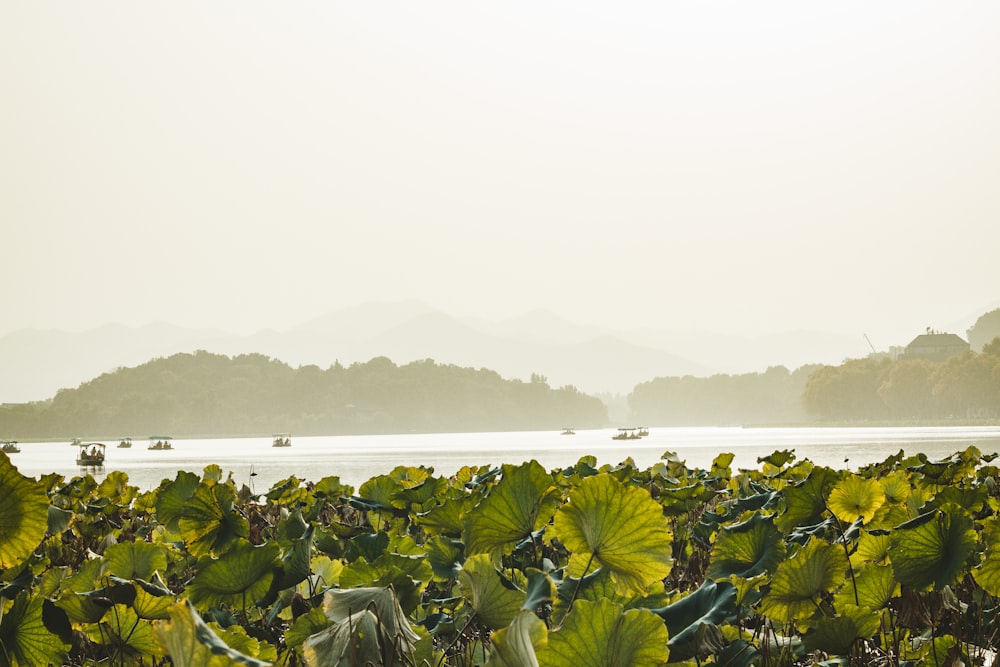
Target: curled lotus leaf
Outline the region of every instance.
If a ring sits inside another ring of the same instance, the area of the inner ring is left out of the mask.
[[[548,632],[544,622],[530,610],[520,610],[509,626],[498,630],[491,635],[492,652],[484,667],[539,667],[536,652],[547,645]]]
[[[555,514],[554,529],[559,539],[572,554],[570,571],[573,576],[584,576],[592,563],[608,568],[613,579],[626,591],[643,594],[650,585],[668,576],[672,562],[670,551],[672,535],[660,505],[642,488],[625,486],[609,475],[601,474],[584,480],[569,493],[569,501]]]
[[[172,664],[178,667],[230,667],[234,666],[255,667],[269,667],[270,663],[245,655],[231,648],[210,629],[189,601],[185,600],[173,605],[168,611],[171,620],[157,622],[154,626],[155,641],[170,658]]]
[[[488,554],[477,554],[466,559],[458,578],[463,596],[467,599],[481,621],[491,628],[496,629],[509,625],[522,607],[526,597],[524,591],[509,586],[501,579],[501,575],[494,566]]]
[[[702,642],[714,640],[713,634],[702,626],[713,626],[732,621],[736,615],[736,603],[737,589],[732,585],[725,582],[718,583],[708,580],[699,589],[662,608],[650,610],[665,621],[670,638],[669,645],[673,660],[684,660],[704,653],[705,646]]]
[[[801,482],[788,486],[782,490],[782,496],[786,509],[774,520],[777,527],[784,532],[788,533],[797,528],[808,525],[814,525],[820,522],[827,508],[826,499],[830,489],[837,482],[838,476],[836,472],[826,467],[817,467],[812,470],[807,478]]]
[[[785,556],[785,546],[779,531],[775,528],[772,517],[755,512],[745,521],[721,528],[712,549],[711,562],[705,576],[714,579],[720,579],[733,575],[743,578],[749,578],[761,573],[773,571]]]

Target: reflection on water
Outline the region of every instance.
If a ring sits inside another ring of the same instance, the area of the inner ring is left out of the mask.
[[[828,428],[655,428],[642,440],[611,441],[617,429],[577,430],[575,436],[562,436],[559,431],[397,435],[292,437],[292,447],[273,448],[271,438],[205,439],[173,439],[173,450],[152,451],[142,446],[127,449],[108,447],[105,472],[118,469],[128,474],[130,483],[146,490],[157,487],[163,478],[173,478],[180,469],[200,474],[207,465],[216,464],[239,485],[246,484],[260,492],[291,476],[314,481],[332,475],[357,488],[364,481],[401,465],[433,467],[437,474],[450,475],[465,465],[518,464],[534,458],[548,469],[570,466],[587,454],[595,456],[600,464],[616,464],[630,456],[641,469],[654,464],[666,451],[675,452],[691,467],[709,467],[714,457],[723,452],[735,453],[733,467],[756,468],[758,458],[780,449],[794,449],[797,457],[835,468],[852,467],[880,461],[902,450],[908,454],[923,453],[937,460],[973,444],[985,453],[1000,452],[1000,427]],[[100,478],[102,472],[75,466],[76,449],[61,443],[22,443],[21,453],[9,455],[22,474],[35,477],[55,471],[67,478],[89,472]]]

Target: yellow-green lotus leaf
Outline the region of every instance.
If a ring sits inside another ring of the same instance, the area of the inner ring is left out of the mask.
[[[884,476],[878,480],[882,488],[886,498],[886,503],[897,504],[904,503],[911,493],[911,488],[909,479],[906,474],[901,471],[895,471]]]
[[[540,667],[536,655],[538,651],[547,645],[548,631],[544,623],[531,610],[520,610],[509,627],[495,631],[490,637],[492,651],[484,667]]]
[[[887,565],[868,564],[852,577],[847,577],[844,587],[835,594],[835,607],[839,610],[844,609],[848,605],[862,606],[874,611],[885,608],[891,599],[899,595],[900,591],[900,585],[895,579],[891,566]]]
[[[267,593],[277,567],[280,548],[273,541],[257,547],[245,541],[239,541],[223,555],[217,558],[207,557],[199,560],[197,572],[186,589],[192,603],[199,608],[209,608],[224,605],[228,605],[240,610],[250,607]]]
[[[306,665],[313,667],[341,667],[380,666],[384,664],[382,657],[383,649],[380,643],[379,622],[375,615],[367,609],[363,609],[355,615],[336,622],[306,639],[303,645],[303,653]]]
[[[175,667],[270,667],[270,663],[244,655],[226,645],[207,625],[188,601],[180,601],[169,609],[170,620],[156,622],[154,626],[155,641],[168,656]]]
[[[18,564],[34,550],[41,542],[47,529],[49,500],[45,487],[40,483],[21,474],[11,463],[6,453],[0,452],[0,570],[11,568]]]
[[[15,598],[12,605],[0,618],[0,665],[30,666],[51,664],[56,665],[65,664],[68,647],[54,634],[47,629],[43,619],[43,611],[44,599],[38,596],[28,596],[27,592],[21,592]],[[6,601],[0,598],[0,610]]]
[[[827,508],[826,501],[829,491],[838,480],[838,474],[830,468],[818,467],[811,470],[808,477],[801,482],[786,487],[781,491],[785,509],[775,520],[775,524],[782,532],[789,533],[801,526],[814,524],[819,522]]]
[[[506,586],[488,554],[478,554],[468,558],[459,573],[458,580],[462,590],[462,594],[468,601],[480,620],[492,629],[499,629],[510,624],[520,609],[525,599],[524,591]],[[521,580],[522,588],[525,582]],[[520,571],[513,571],[520,575]]]
[[[838,519],[847,523],[852,523],[860,517],[863,523],[870,522],[879,508],[885,503],[886,499],[882,485],[876,480],[863,478],[856,475],[848,475],[833,486],[827,501],[828,507]]]
[[[848,566],[848,560],[841,545],[831,544],[814,537],[791,558],[780,564],[772,580],[770,590],[762,600],[761,611],[775,621],[788,622],[809,618],[816,612],[820,594],[828,592],[843,583]]]
[[[856,641],[874,636],[880,628],[879,616],[867,608],[854,605],[847,605],[838,616],[833,618],[823,617],[816,622],[813,629],[804,638],[806,649],[810,651],[822,651],[832,654],[847,655]]]
[[[711,579],[720,579],[733,575],[744,578],[749,578],[765,572],[771,572],[783,560],[785,553],[785,546],[780,533],[774,526],[772,517],[766,517],[755,511],[747,521],[723,527],[719,532],[712,550],[711,562],[705,576]]]
[[[647,609],[624,610],[622,606],[603,599],[595,603],[579,599],[558,630],[549,632],[547,645],[537,652],[538,664],[547,667],[657,667],[667,662],[669,655],[667,629],[662,620]]]
[[[167,551],[165,547],[144,542],[125,542],[109,546],[104,553],[104,564],[103,571],[105,575],[112,575],[125,579],[135,579],[150,580],[155,572],[162,572],[166,570],[167,564]]]
[[[132,608],[122,604],[116,604],[104,614],[100,622],[86,626],[86,632],[91,641],[104,646],[109,653],[127,659],[130,664],[138,664],[139,660],[151,661],[152,657],[160,655],[162,651],[154,639],[151,622],[140,618]]]
[[[1000,596],[1000,526],[994,518],[984,527],[983,532],[986,536],[987,547],[982,562],[978,567],[972,568],[971,572],[977,584],[993,596]]]
[[[249,534],[249,526],[247,520],[233,509],[236,498],[235,492],[229,485],[217,484],[200,484],[185,505],[178,521],[179,531],[189,551],[196,556],[222,553],[240,538],[246,538]]]
[[[570,491],[568,501],[555,515],[554,528],[557,537],[572,554],[570,573],[574,576],[583,576],[589,565],[608,567],[614,580],[627,591],[643,594],[651,584],[665,578],[670,572],[672,534],[660,506],[643,488],[626,486],[609,475],[601,474],[583,480],[578,487]]]
[[[551,475],[536,461],[531,461],[517,466],[503,464],[501,478],[480,503],[467,513],[462,531],[468,554],[488,553],[497,558],[505,549],[509,550],[520,541],[549,521],[559,501],[558,490],[553,485]]]
[[[941,508],[933,510],[897,527],[890,535],[890,557],[896,578],[902,583],[920,591],[942,588],[957,581],[965,569],[966,561],[975,549],[976,537],[972,520],[959,507],[948,505]]]

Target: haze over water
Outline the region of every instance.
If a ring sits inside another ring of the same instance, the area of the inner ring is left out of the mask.
[[[131,449],[118,449],[109,441],[105,471],[122,470],[128,474],[130,483],[145,491],[157,487],[164,478],[173,479],[179,469],[201,474],[207,465],[216,464],[239,485],[248,484],[258,493],[291,476],[314,482],[331,475],[357,488],[371,477],[389,473],[395,466],[433,466],[436,475],[450,476],[463,466],[517,464],[534,459],[548,469],[570,467],[583,456],[594,455],[600,464],[617,464],[630,456],[640,469],[653,465],[667,451],[674,452],[692,468],[708,468],[719,453],[733,452],[733,468],[759,468],[757,460],[777,450],[794,449],[798,460],[806,458],[821,466],[853,469],[888,458],[903,449],[907,455],[922,453],[936,461],[974,444],[985,454],[1000,452],[1000,426],[987,427],[771,428],[655,428],[642,440],[612,441],[615,429],[586,430],[569,437],[552,431],[351,436],[294,437],[291,448],[273,448],[269,438],[198,440],[174,440],[172,451],[149,451],[145,441],[136,441]],[[34,476],[55,472],[70,478],[85,472],[75,465],[76,449],[66,442],[24,443],[21,452],[10,457],[23,475]]]

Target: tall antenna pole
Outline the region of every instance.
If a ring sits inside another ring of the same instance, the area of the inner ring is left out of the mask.
[[[863,333],[865,339],[868,343],[872,351],[872,353],[877,353],[867,334],[868,333]]]

